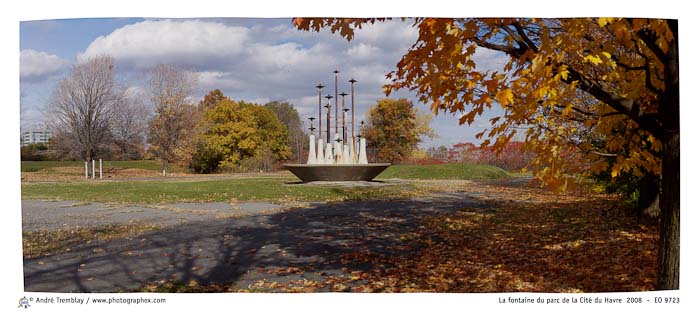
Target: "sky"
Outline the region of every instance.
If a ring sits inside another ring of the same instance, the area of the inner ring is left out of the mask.
[[[213,89],[219,89],[233,99],[265,104],[270,101],[287,101],[295,106],[306,123],[306,117],[317,115],[318,98],[315,86],[319,83],[326,85],[323,95],[335,93],[333,69],[339,71],[339,93],[350,93],[350,79],[355,78],[356,119],[362,120],[368,108],[384,96],[381,86],[389,81],[385,77],[417,39],[417,31],[409,22],[393,21],[369,25],[358,31],[351,42],[327,30],[319,32],[307,32],[294,29],[290,18],[209,18],[201,19],[83,18],[28,21],[20,21],[20,126],[23,131],[45,128],[47,117],[46,110],[53,88],[70,71],[71,66],[97,56],[109,55],[114,58],[117,70],[124,81],[135,89],[143,91],[143,83],[149,69],[158,64],[176,64],[196,72],[199,78],[196,90],[192,96],[196,101]],[[473,135],[488,127],[488,119],[503,112],[496,109],[485,114],[470,126],[458,126],[458,116],[442,113],[434,117],[431,126],[438,134],[437,138],[423,140],[421,147],[449,145],[461,142],[478,142]],[[476,55],[475,60],[481,69],[501,69],[506,60],[503,54],[481,49]],[[423,112],[429,113],[429,104],[419,102],[410,90],[400,90],[391,94],[390,98],[408,98]]]

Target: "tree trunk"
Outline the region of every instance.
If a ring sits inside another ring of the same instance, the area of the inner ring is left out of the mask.
[[[658,261],[659,267],[657,279],[657,289],[663,290],[679,288],[680,245],[680,142],[680,134],[676,133],[669,141],[664,144],[663,172],[662,183],[663,190],[661,196],[661,213],[660,236],[658,256]]]
[[[640,181],[639,200],[637,204],[637,216],[639,224],[645,224],[650,225],[654,224],[658,225],[660,212],[659,203],[660,180],[658,176],[650,173],[647,173]]]
[[[660,107],[663,129],[663,143],[662,178],[660,238],[659,243],[658,262],[657,289],[664,290],[679,289],[680,243],[680,142],[679,109],[678,34],[678,20],[667,20],[675,39],[670,43],[664,70],[665,91],[661,99]]]

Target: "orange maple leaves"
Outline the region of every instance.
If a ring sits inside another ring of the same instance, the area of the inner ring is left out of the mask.
[[[654,123],[645,117],[643,126],[641,115],[655,113],[658,102],[657,94],[663,90],[663,64],[655,60],[655,47],[664,52],[674,36],[664,20],[607,18],[595,19],[555,19],[501,18],[469,19],[415,18],[413,24],[418,30],[418,40],[397,64],[397,68],[386,76],[392,81],[384,87],[387,93],[404,88],[416,91],[421,102],[430,103],[434,113],[445,111],[458,115],[460,124],[470,124],[496,101],[506,110],[503,118],[494,122],[490,131],[480,134],[491,137],[489,143],[500,149],[518,133],[525,136],[526,145],[541,156],[531,167],[536,175],[556,188],[572,182],[569,176],[588,170],[608,170],[601,164],[601,153],[621,155],[617,169],[638,174],[645,172],[660,173],[658,147],[642,142],[653,133]],[[326,26],[349,40],[353,38],[354,31],[366,23],[373,23],[384,19],[319,19],[295,19],[294,24],[300,29],[317,31]],[[479,70],[472,57],[481,49],[500,51],[509,56],[503,69],[494,72]],[[571,163],[569,158],[550,157],[559,146],[559,150],[578,149],[584,157],[577,157],[585,163]],[[651,46],[641,39],[646,34],[657,36],[656,45]],[[620,142],[620,138],[633,137],[642,129],[641,140]],[[594,146],[588,143],[598,139],[605,144]],[[628,123],[628,127],[619,127],[619,123]],[[624,133],[615,132],[621,128],[625,129]]]

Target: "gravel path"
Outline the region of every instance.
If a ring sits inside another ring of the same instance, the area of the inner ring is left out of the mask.
[[[24,261],[25,291],[50,292],[103,292],[136,291],[145,284],[165,280],[178,281],[185,284],[193,280],[201,284],[218,283],[244,288],[261,279],[283,282],[289,278],[319,280],[327,275],[342,274],[343,269],[354,269],[340,262],[341,255],[354,252],[372,252],[391,255],[401,236],[414,230],[422,217],[455,210],[466,207],[490,209],[467,194],[451,193],[423,199],[329,203],[305,203],[296,208],[263,203],[237,203],[235,208],[227,203],[189,204],[171,204],[166,207],[152,207],[133,205],[84,204],[72,202],[23,201],[23,230],[45,228],[54,229],[67,227],[122,223],[135,219],[168,225],[163,229],[128,238],[77,246],[68,252]],[[287,276],[268,273],[280,267],[305,268]]]
[[[238,217],[255,214],[276,212],[288,208],[288,206],[264,202],[241,202],[232,204],[219,202],[209,203],[177,203],[153,205],[128,205],[78,202],[72,201],[56,201],[22,200],[22,213],[23,231],[29,231],[43,229],[54,230],[107,225],[126,224],[133,222],[140,222],[170,226],[185,222],[210,220],[219,218]]]

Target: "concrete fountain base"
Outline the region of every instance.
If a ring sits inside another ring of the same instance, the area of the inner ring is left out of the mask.
[[[298,177],[304,182],[321,181],[370,181],[391,165],[390,163],[373,163],[371,164],[285,164],[284,167]]]

